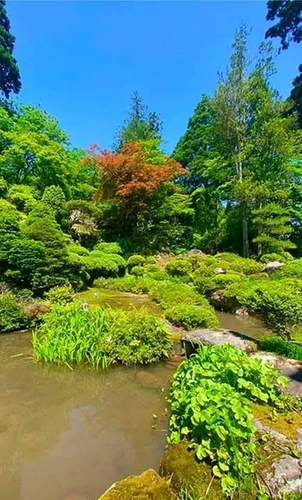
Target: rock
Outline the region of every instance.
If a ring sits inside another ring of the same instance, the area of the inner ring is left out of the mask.
[[[237,315],[235,316],[245,317],[249,317],[249,315],[248,310],[244,307],[237,309],[235,313]]]
[[[271,262],[267,264],[266,264],[262,270],[262,272],[266,272],[269,274],[271,274],[277,271],[285,264],[277,261],[273,261],[275,262]]]
[[[217,274],[226,274],[226,272],[223,268],[219,267],[218,267],[213,271]]]
[[[213,330],[209,329],[201,329],[194,331],[188,332],[184,334],[181,340],[181,343],[185,350],[188,358],[192,354],[202,345],[220,345],[228,343],[235,347],[243,350],[247,352],[254,352],[257,348],[257,344],[244,335],[234,332],[230,330],[222,329]]]
[[[150,469],[141,474],[140,476],[130,476],[123,480],[117,482],[110,487],[98,500],[177,500],[177,496],[164,480],[153,470]]]
[[[195,454],[193,450],[188,450],[188,445],[185,441],[168,446],[161,461],[160,470],[160,474],[169,481],[172,489],[178,494],[184,491],[187,491],[187,498],[207,498],[207,500],[218,500],[224,498],[219,480],[212,477],[211,467],[204,462],[198,462],[195,458]]]
[[[213,307],[217,310],[228,312],[234,312],[239,305],[239,304],[235,298],[233,297],[226,297],[223,292],[224,291],[216,291],[214,292],[213,292],[210,298],[210,302]]]
[[[298,484],[301,483],[302,475],[302,469],[297,458],[295,458],[289,455],[284,455],[272,464],[272,468],[265,474],[265,479],[270,489],[276,496],[280,497],[282,493],[284,493],[286,488],[286,494],[294,491],[302,491],[302,490],[293,489],[292,483],[294,482],[294,485],[298,480]]]
[[[195,249],[191,249],[187,254],[188,256],[195,255],[200,255],[205,257],[206,255],[205,253],[198,249],[194,248]]]

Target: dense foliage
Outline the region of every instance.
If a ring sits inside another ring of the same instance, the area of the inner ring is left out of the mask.
[[[199,460],[209,460],[213,468],[214,476],[221,478],[223,490],[229,494],[244,481],[254,471],[254,458],[256,447],[253,438],[255,431],[250,401],[267,404],[277,409],[284,409],[289,403],[279,388],[279,384],[284,384],[285,380],[276,369],[258,359],[249,358],[246,353],[229,345],[224,346],[202,347],[191,359],[181,364],[175,373],[171,391],[171,403],[172,415],[170,421],[170,443],[176,443],[183,439],[188,440],[194,449]]]

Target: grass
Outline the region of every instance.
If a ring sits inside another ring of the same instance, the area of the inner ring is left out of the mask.
[[[50,313],[46,315],[43,325],[33,333],[32,340],[33,348],[36,359],[43,362],[69,366],[85,364],[89,364],[96,368],[104,368],[115,362],[120,362],[126,364],[148,364],[168,357],[171,350],[171,343],[168,330],[161,320],[144,310],[133,309],[128,311],[118,309],[91,307],[85,310],[77,303],[73,303],[66,306],[55,306]]]
[[[300,361],[302,361],[302,346],[297,345],[289,342],[280,337],[274,336],[266,336],[259,340],[259,348],[264,351],[271,352],[275,353],[282,356]]]

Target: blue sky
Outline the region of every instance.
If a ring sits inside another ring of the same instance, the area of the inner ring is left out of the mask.
[[[150,110],[159,112],[164,124],[165,149],[170,152],[186,128],[187,122],[202,94],[213,92],[217,81],[217,70],[224,70],[227,64],[235,31],[243,20],[251,27],[250,50],[254,53],[269,25],[266,19],[266,2],[262,1],[148,1],[44,1],[19,1],[7,1],[7,10],[10,18],[12,31],[16,38],[15,56],[19,64],[22,81],[22,90],[18,98],[23,102],[39,105],[58,118],[63,129],[69,133],[73,144],[79,147],[85,147],[94,142],[107,149],[112,145],[116,128],[123,122],[133,90],[138,90]],[[292,44],[289,49],[281,54],[276,61],[277,73],[273,78],[273,83],[282,95],[287,96],[301,60],[301,46]]]

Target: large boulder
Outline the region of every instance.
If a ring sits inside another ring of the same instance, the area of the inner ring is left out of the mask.
[[[257,348],[257,344],[248,337],[233,331],[225,329],[219,329],[215,330],[209,329],[201,329],[189,332],[188,332],[183,335],[181,341],[182,346],[185,350],[188,358],[202,345],[210,346],[217,345],[230,344],[235,347],[243,350],[249,353],[254,352]]]
[[[213,307],[217,310],[222,311],[233,313],[240,305],[236,299],[235,297],[229,297],[225,296],[224,292],[219,290],[214,292],[213,292],[210,298],[210,302]]]
[[[98,500],[173,500],[177,500],[177,496],[168,485],[166,481],[162,478],[153,470],[149,469],[141,474],[140,476],[130,476],[123,480],[119,481],[111,486]]]
[[[207,255],[199,249],[193,248],[195,249],[191,249],[187,254],[189,256],[196,255],[200,255],[205,257]]]
[[[182,492],[186,492],[188,498],[197,499],[206,497],[207,500],[217,500],[225,498],[222,492],[220,481],[214,478],[212,474],[211,467],[204,462],[198,462],[195,457],[194,450],[188,450],[188,443],[183,441],[177,444],[171,445],[167,448],[162,459],[160,467],[160,474],[169,481],[174,491],[178,494]]]

